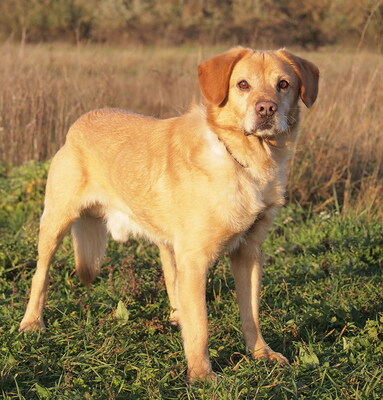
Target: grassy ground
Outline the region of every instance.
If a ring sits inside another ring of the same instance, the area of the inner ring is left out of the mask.
[[[41,210],[47,164],[32,163],[8,171],[0,170],[0,312],[2,319],[0,326],[0,394],[5,400],[16,399],[245,399],[382,399],[383,392],[383,226],[372,219],[337,213],[311,213],[292,205],[283,209],[265,245],[267,258],[262,295],[262,324],[264,336],[274,349],[283,352],[292,363],[285,368],[251,359],[245,352],[240,330],[233,282],[226,259],[222,258],[210,271],[207,290],[210,336],[210,354],[214,369],[220,376],[217,384],[197,384],[190,386],[185,383],[185,361],[179,332],[167,323],[169,309],[156,249],[144,242],[130,241],[123,246],[110,241],[107,258],[100,277],[90,291],[82,287],[74,274],[73,254],[68,236],[58,253],[51,271],[51,282],[46,314],[47,330],[40,333],[18,333],[18,324],[22,316],[36,261],[36,237],[38,220]]]

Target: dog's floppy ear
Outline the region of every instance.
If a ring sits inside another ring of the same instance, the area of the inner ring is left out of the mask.
[[[292,67],[297,75],[300,81],[300,96],[304,104],[309,108],[313,105],[317,97],[318,93],[319,69],[311,62],[299,57],[292,54],[283,48],[282,50],[280,50],[283,56]]]
[[[218,106],[222,104],[225,100],[228,92],[231,73],[236,63],[246,54],[251,50],[239,47],[238,48],[234,48],[202,63],[198,66],[199,82],[202,93],[206,100],[211,103]]]

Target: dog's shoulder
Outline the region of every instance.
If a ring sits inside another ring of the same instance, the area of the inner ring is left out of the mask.
[[[180,136],[179,136],[190,149],[198,149],[198,157],[205,163],[223,163],[230,162],[227,151],[223,143],[209,125],[208,123],[206,110],[203,105],[193,105],[190,111],[176,120],[177,130],[179,130]]]

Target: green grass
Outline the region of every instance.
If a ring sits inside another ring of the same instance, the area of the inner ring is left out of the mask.
[[[110,242],[106,261],[100,276],[90,291],[82,287],[73,272],[74,268],[70,237],[66,238],[56,257],[51,273],[49,297],[45,313],[47,329],[39,333],[18,333],[18,325],[22,317],[35,265],[38,221],[41,212],[47,164],[32,163],[9,171],[0,168],[0,311],[2,318],[0,326],[0,395],[5,399],[227,399],[382,399],[383,394],[383,227],[379,222],[330,212],[316,214],[292,205],[282,210],[265,244],[266,262],[262,295],[262,325],[264,337],[275,350],[283,352],[292,362],[285,368],[252,359],[245,351],[241,335],[233,282],[226,258],[222,258],[209,272],[207,293],[210,334],[210,351],[213,367],[220,377],[216,385],[198,383],[192,386],[185,383],[185,364],[180,333],[167,323],[169,308],[159,262],[157,250],[145,242],[131,240],[124,245]]]

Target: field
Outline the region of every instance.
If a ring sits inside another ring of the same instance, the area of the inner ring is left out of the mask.
[[[115,48],[96,46],[71,47],[64,45],[37,45],[18,49],[13,45],[2,45],[1,50],[0,77],[0,162],[6,165],[23,163],[30,160],[45,160],[51,157],[63,143],[68,127],[83,113],[97,107],[118,107],[163,118],[178,115],[186,111],[192,102],[200,100],[196,67],[199,62],[225,48],[139,48]],[[298,53],[317,63],[321,71],[320,91],[317,103],[309,113],[302,109],[302,132],[290,170],[288,200],[306,205],[314,204],[316,210],[322,210],[327,206],[382,216],[383,178],[383,121],[381,117],[383,58],[381,54],[344,52],[340,49],[330,49],[326,51],[311,53]]]
[[[184,112],[193,101],[199,101],[196,64],[224,48],[110,48],[99,46],[36,45],[19,48],[8,44],[1,47],[0,80],[0,272],[0,393],[4,399],[291,399],[383,399],[383,182],[383,121],[381,117],[383,60],[381,55],[370,53],[352,53],[333,48],[314,53],[298,53],[319,64],[322,78],[318,101],[311,111],[303,110],[301,129],[296,153],[290,164],[288,204],[281,212],[265,244],[266,263],[262,299],[262,327],[265,338],[275,350],[283,352],[292,363],[286,368],[254,360],[246,353],[241,335],[233,282],[226,258],[222,258],[210,271],[207,290],[210,338],[210,354],[214,369],[220,376],[217,384],[186,385],[185,380],[185,363],[179,331],[171,327],[167,320],[169,309],[156,249],[145,242],[131,240],[124,245],[110,242],[102,273],[91,290],[83,288],[74,274],[74,263],[70,236],[66,238],[56,257],[51,273],[51,283],[46,313],[47,331],[35,334],[17,333],[18,325],[23,313],[36,260],[38,221],[42,210],[44,187],[49,159],[64,141],[66,130],[81,113],[96,107],[112,106],[166,118]]]

